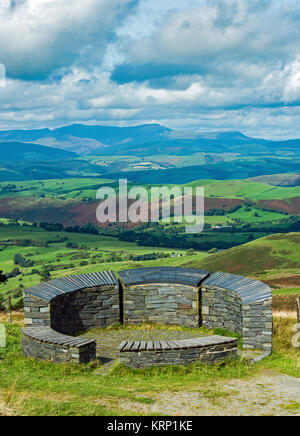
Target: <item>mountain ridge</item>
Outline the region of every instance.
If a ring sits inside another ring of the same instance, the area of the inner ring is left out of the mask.
[[[87,125],[78,123],[52,129],[14,130],[0,131],[0,141],[13,142],[32,142],[51,147],[74,152],[82,155],[129,154],[140,156],[165,153],[170,154],[193,154],[197,152],[212,153],[210,152],[220,153],[233,152],[252,155],[273,153],[283,149],[287,153],[298,153],[300,146],[300,139],[295,139],[280,141],[274,141],[261,138],[252,138],[238,131],[217,131],[202,133],[192,132],[184,132],[170,129],[159,124],[145,124],[128,127],[121,127],[97,125]]]

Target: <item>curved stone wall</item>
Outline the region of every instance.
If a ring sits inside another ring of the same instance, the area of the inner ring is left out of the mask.
[[[195,269],[162,267],[160,268],[143,268],[119,272],[120,285],[115,275],[111,271],[67,277],[38,285],[25,291],[24,298],[25,326],[40,330],[46,327],[51,328],[58,334],[73,335],[92,328],[103,327],[120,322],[137,324],[146,323],[166,324],[193,327],[203,326],[209,328],[221,327],[243,335],[244,348],[255,348],[272,351],[272,294],[268,286],[260,282],[232,274],[220,273],[210,274],[209,272]],[[28,350],[22,345],[24,354],[28,356]]]
[[[236,275],[225,273],[217,272],[206,279],[202,285],[202,322],[203,326],[208,328],[215,327],[222,327],[241,334],[243,338],[243,344],[244,348],[254,348],[261,349],[268,351],[272,351],[272,334],[273,330],[272,309],[272,294],[270,288],[264,283]]]
[[[87,274],[67,277],[38,285],[25,291],[24,298],[25,326],[32,326],[36,327],[49,326],[60,333],[67,334],[73,334],[93,328],[103,327],[120,322],[120,312],[119,289],[118,281],[112,272],[108,271],[107,272]]]
[[[72,338],[68,336],[60,334],[48,327],[43,327],[41,328],[23,328],[21,334],[21,345],[23,354],[28,357],[32,357],[38,360],[47,360],[55,362],[64,362],[87,363],[96,358],[96,343],[94,340],[90,340],[79,338]]]
[[[200,286],[203,281],[209,274],[209,272],[194,269],[161,267],[162,268],[143,268],[119,272],[120,281],[123,287],[123,309],[124,315],[123,319],[125,324],[132,324],[151,323],[171,325],[176,325],[188,327],[199,327],[201,306],[200,299]]]
[[[185,340],[171,341],[162,341],[158,342],[146,341],[142,342],[138,341],[133,342],[125,341],[119,346],[120,357],[120,361],[130,367],[135,368],[145,368],[153,366],[180,365],[188,365],[195,362],[210,363],[214,363],[237,357],[237,339],[219,336],[205,337]]]

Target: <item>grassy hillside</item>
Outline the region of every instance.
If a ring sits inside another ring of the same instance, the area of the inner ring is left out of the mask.
[[[84,195],[93,199],[95,198],[96,190],[104,184],[117,185],[117,181],[109,178],[104,178],[87,177],[83,178],[53,179],[45,180],[39,180],[8,182],[1,183],[0,188],[0,197],[13,196],[35,196],[39,197],[43,195],[47,197],[57,197],[72,198]],[[249,180],[228,180],[230,181],[200,179],[182,186],[193,187],[205,187],[205,197],[248,199],[254,200],[287,199],[300,197],[300,186],[286,187],[273,186],[268,184]],[[12,184],[15,185],[14,189],[10,188]],[[151,185],[144,184],[145,188]]]
[[[290,187],[286,187],[272,186],[265,183],[247,180],[232,180],[228,181],[218,180],[198,180],[186,185],[187,186],[204,186],[205,190],[205,196],[208,197],[242,198],[247,198],[253,200],[285,199],[288,199],[300,196],[300,186]]]
[[[85,178],[51,179],[47,180],[37,180],[9,182],[3,182],[0,186],[0,197],[15,196],[35,196],[39,197],[42,195],[48,197],[75,198],[87,197],[91,199],[95,199],[97,189],[104,184],[109,184],[117,187],[117,183],[116,179],[87,177]],[[205,196],[208,198],[222,198],[259,200],[288,199],[300,197],[300,186],[286,187],[273,186],[268,184],[249,180],[228,180],[230,181],[200,179],[182,186],[193,187],[201,186],[205,188]],[[147,183],[143,185],[148,188],[151,186]],[[12,189],[11,185],[16,185]]]
[[[268,277],[268,273],[275,275],[294,274],[298,269],[300,272],[300,250],[299,252],[300,237],[300,233],[289,233],[269,236],[210,256],[199,262],[193,259],[186,262],[186,258],[182,261],[183,266],[195,267],[199,267],[213,271],[219,270],[224,271],[252,276],[264,277]]]
[[[266,183],[270,185],[279,186],[299,186],[300,184],[300,174],[298,173],[290,173],[285,174],[275,174],[266,176],[262,176],[251,179],[252,180],[257,182]]]
[[[16,276],[9,278],[7,283],[0,286],[0,301],[9,294],[13,297],[13,304],[22,297],[23,290],[41,282],[41,272],[46,268],[50,273],[52,279],[72,274],[109,270],[118,271],[135,267],[152,266],[178,266],[186,255],[185,250],[181,250],[153,247],[142,247],[134,243],[120,241],[113,237],[94,235],[63,232],[50,232],[28,226],[0,225],[0,269],[7,273],[18,267],[21,273]],[[13,264],[15,254],[20,254],[25,260],[29,262],[28,266],[21,266]],[[208,254],[203,252],[197,252],[188,258],[202,260]],[[144,255],[151,255],[152,260],[143,260]],[[68,248],[66,243],[72,243],[73,247]],[[177,256],[183,257],[172,257],[173,252]]]
[[[106,184],[114,184],[114,181],[110,179],[98,178],[90,178],[85,178],[56,179],[44,180],[35,180],[16,182],[4,182],[0,184],[0,198],[11,197],[35,197],[42,198],[40,197],[57,198],[81,198],[85,196],[91,197],[90,196],[92,190],[92,199],[96,198],[97,189]]]

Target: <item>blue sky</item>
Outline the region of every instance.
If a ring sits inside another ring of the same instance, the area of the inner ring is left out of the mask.
[[[0,129],[54,127],[76,122],[124,126],[155,122],[174,129],[200,131],[225,130],[239,130],[250,135],[271,138],[291,138],[300,136],[300,3],[294,0],[40,0],[0,0],[0,62],[7,68],[6,88],[0,87]]]

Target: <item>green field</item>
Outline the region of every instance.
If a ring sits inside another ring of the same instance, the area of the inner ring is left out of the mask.
[[[11,196],[32,196],[39,197],[44,196],[54,198],[60,197],[63,198],[78,198],[87,197],[91,199],[95,199],[97,189],[104,185],[109,184],[113,186],[117,184],[115,180],[98,178],[74,178],[72,179],[60,179],[33,181],[11,182],[2,182],[0,186],[0,198]],[[232,180],[228,181],[214,180],[198,180],[183,186],[197,187],[195,186],[205,187],[205,197],[249,199],[252,200],[288,199],[300,196],[300,186],[292,187],[281,187],[273,186],[263,183],[247,180]],[[15,185],[16,189],[12,190],[6,189],[11,184]],[[150,189],[150,185],[143,184],[146,188]]]
[[[276,289],[272,291],[273,295],[300,295],[300,288],[284,288],[280,289]]]
[[[205,188],[205,197],[230,198],[238,198],[243,199],[247,198],[251,200],[289,199],[300,196],[300,186],[292,187],[279,187],[248,180],[233,180],[229,181],[215,180],[199,180],[188,184],[185,186],[193,186],[191,187],[202,186]]]
[[[270,211],[261,210],[254,207],[248,208],[244,206],[232,213],[225,213],[225,215],[216,215],[210,216],[206,215],[204,219],[205,224],[217,225],[218,224],[227,224],[229,225],[236,222],[236,220],[240,220],[246,223],[257,223],[270,221],[271,222],[275,222],[280,220],[284,218],[288,218],[290,215],[283,215],[282,213]],[[176,218],[171,217],[170,222],[172,224],[177,222]],[[187,223],[184,216],[181,224],[180,222],[178,225],[181,225]],[[164,225],[168,225],[170,223],[165,223],[160,219],[160,223]],[[191,216],[187,217],[191,219]]]
[[[52,279],[72,274],[85,273],[107,270],[119,271],[136,267],[151,266],[179,266],[186,255],[186,250],[180,250],[156,247],[145,247],[139,246],[135,243],[123,242],[114,237],[63,232],[49,232],[36,228],[11,225],[0,226],[0,268],[6,273],[12,271],[16,266],[13,261],[15,254],[20,254],[26,259],[32,261],[35,265],[28,267],[19,267],[21,274],[15,277],[9,278],[7,283],[1,286],[0,295],[6,299],[7,294],[11,294],[14,304],[20,297],[20,290],[36,285],[41,281],[40,275],[31,271],[34,270],[41,271],[45,266],[50,269]],[[170,257],[159,258],[151,260],[130,260],[130,255],[139,256],[154,253],[161,253]],[[7,244],[22,240],[28,240],[33,241],[30,246],[16,246]],[[188,258],[201,260],[208,254],[204,252],[197,252]],[[66,248],[67,241],[76,244],[78,248]],[[49,246],[31,246],[35,243],[42,243]],[[176,256],[183,256],[171,258],[172,254]]]
[[[0,185],[0,198],[12,196],[39,197],[37,198],[46,197],[55,198],[59,197],[66,198],[73,198],[83,191],[93,192],[92,198],[96,199],[96,192],[101,186],[114,183],[112,180],[99,178],[72,178],[68,179],[55,179],[35,181],[7,182],[2,182]],[[17,189],[7,190],[8,185],[15,185]]]
[[[287,234],[281,234],[265,237],[243,245],[235,247],[220,253],[214,254],[204,259],[200,263],[201,268],[207,269],[213,271],[220,270],[245,275],[255,276],[261,278],[267,278],[272,275],[283,275],[283,273],[298,273],[300,269],[300,252],[299,248],[300,240],[300,233],[291,233]],[[199,263],[193,260],[186,262],[184,258],[183,262],[184,266],[199,267]]]

